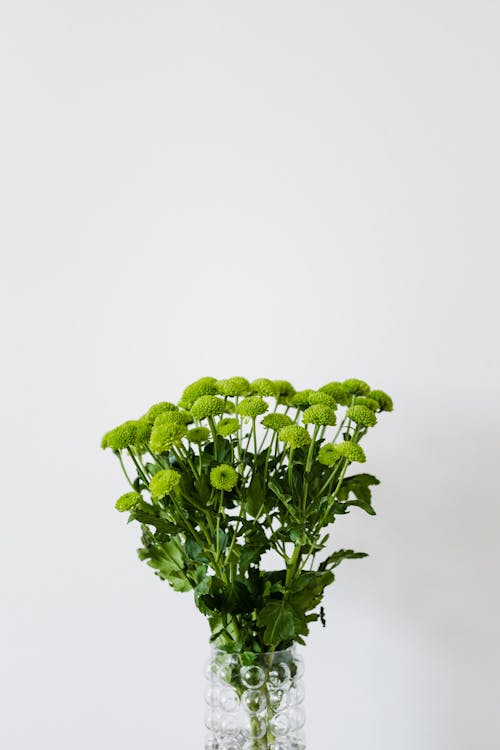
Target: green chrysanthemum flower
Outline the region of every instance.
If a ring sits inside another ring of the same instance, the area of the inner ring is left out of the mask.
[[[314,392],[312,389],[306,389],[301,391],[297,391],[290,399],[290,404],[300,409],[303,408],[303,409],[307,408],[310,404],[309,400],[311,396]]]
[[[155,424],[151,432],[149,444],[152,451],[156,453],[163,453],[172,449],[176,444],[180,443],[182,439],[188,433],[185,424],[172,422],[170,423]]]
[[[223,399],[212,395],[205,395],[198,398],[191,407],[191,413],[194,418],[198,420],[221,414],[224,412],[225,407]]]
[[[142,495],[136,492],[128,492],[119,497],[115,504],[115,508],[120,512],[124,512],[132,510],[136,505],[142,501]]]
[[[334,411],[330,407],[323,404],[314,404],[314,406],[309,406],[304,412],[302,416],[302,421],[306,424],[335,425],[337,417]]]
[[[218,380],[216,384],[217,391],[220,395],[234,397],[247,395],[251,389],[249,381],[245,378],[236,376],[228,379]]]
[[[192,383],[185,388],[179,403],[183,407],[189,409],[198,398],[205,395],[213,395],[217,393],[216,378],[210,377],[203,377]]]
[[[129,447],[141,448],[147,445],[152,427],[146,422],[142,420],[130,420],[108,432],[104,437],[101,444],[103,448],[110,448],[117,451],[123,450]]]
[[[333,381],[322,386],[319,391],[326,393],[335,399],[335,401],[344,406],[350,404],[350,397],[348,393],[343,384],[339,382]]]
[[[356,395],[367,396],[370,392],[370,388],[368,384],[364,381],[353,378],[343,381],[343,386],[347,392],[352,395]]]
[[[258,378],[253,381],[250,385],[253,394],[257,394],[261,396],[271,397],[276,395],[276,390],[275,386],[271,380],[266,378]]]
[[[279,439],[287,444],[293,449],[298,448],[305,447],[310,444],[311,438],[306,428],[293,424],[281,428],[278,433]]]
[[[205,427],[196,427],[189,430],[188,431],[186,436],[189,442],[199,444],[208,440],[210,436],[210,430]]]
[[[159,470],[152,478],[149,484],[149,489],[153,499],[158,500],[171,493],[180,482],[181,476],[178,472],[172,469]]]
[[[341,457],[336,447],[333,443],[326,443],[320,448],[318,455],[318,461],[322,464],[328,466],[333,466]]]
[[[238,431],[240,425],[240,421],[235,417],[228,417],[222,419],[217,423],[216,428],[217,433],[224,437],[227,437],[232,434]]]
[[[366,461],[366,457],[364,452],[361,446],[351,441],[346,441],[346,442],[338,444],[335,447],[340,456],[347,459],[351,462],[357,462],[362,463]]]
[[[311,393],[309,397],[309,403],[311,406],[317,404],[321,404],[327,406],[335,411],[338,405],[336,401],[333,397],[326,393],[321,391],[317,391]]]
[[[178,407],[174,404],[169,402],[161,402],[151,406],[150,408],[142,418],[142,419],[150,424],[153,424],[156,418],[161,414],[165,412],[172,412],[177,411]]]
[[[389,395],[384,392],[380,390],[374,390],[369,393],[369,397],[374,400],[378,402],[380,410],[389,412],[393,410],[393,403],[392,399]]]
[[[244,399],[237,405],[237,413],[242,416],[254,418],[261,414],[265,413],[269,408],[267,403],[259,396],[250,396]]]
[[[354,405],[360,405],[365,406],[374,411],[379,410],[379,402],[374,399],[370,397],[359,396],[354,398]]]
[[[278,403],[283,404],[289,404],[291,398],[295,395],[296,391],[292,384],[286,380],[272,380],[275,391],[276,396]]]
[[[235,406],[234,402],[225,399],[224,412],[224,413],[229,414],[234,414],[235,412]]]
[[[220,464],[212,469],[210,473],[210,482],[215,489],[227,491],[231,491],[236,485],[238,481],[238,475],[234,468],[227,464]]]
[[[154,423],[155,426],[161,424],[169,424],[173,423],[180,424],[189,424],[193,422],[193,418],[192,414],[188,411],[165,411],[157,416]]]
[[[367,427],[372,427],[377,423],[377,419],[373,411],[366,406],[362,405],[355,405],[347,409],[346,416],[357,424],[360,424]]]
[[[293,424],[293,421],[288,415],[274,412],[266,415],[261,422],[264,427],[277,431],[286,426]]]

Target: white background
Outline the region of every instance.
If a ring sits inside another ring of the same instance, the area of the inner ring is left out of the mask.
[[[499,750],[499,433],[498,270],[500,6],[488,0],[274,1],[3,0],[0,13],[2,402],[1,639],[2,651],[0,745],[7,750],[136,750],[149,747],[202,750],[202,665],[207,652],[207,628],[188,595],[175,594],[135,557],[138,535],[112,507],[126,488],[113,457],[99,451],[101,433],[160,399],[177,399],[184,385],[202,375],[289,378],[300,388],[358,376],[394,395],[396,407],[368,438],[368,468],[383,480],[376,492],[377,518],[355,513],[339,522],[336,543],[370,552],[368,560],[345,563],[327,597],[328,628],[315,627],[306,650],[309,750]]]

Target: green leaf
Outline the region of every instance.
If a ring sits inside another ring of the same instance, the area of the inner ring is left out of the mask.
[[[344,505],[349,506],[353,506],[358,507],[362,509],[370,515],[376,515],[376,512],[369,501],[363,500],[357,500],[353,501],[349,501]]]
[[[161,511],[158,507],[153,507],[145,503],[143,503],[133,509],[130,515],[130,520],[135,520],[143,524],[154,526],[159,531],[167,533],[175,533],[178,531],[178,527],[174,524],[160,516]]]
[[[381,482],[374,476],[369,474],[363,473],[344,478],[341,486],[337,494],[337,498],[342,502],[348,501],[351,492],[360,502],[371,507],[371,501],[372,493],[370,489],[372,485],[377,485]]]
[[[226,547],[228,539],[227,533],[221,529],[219,529],[218,534],[218,544],[219,554],[223,552]],[[213,544],[214,551],[217,547],[217,533],[216,531],[212,534]]]
[[[211,611],[216,611],[227,614],[239,614],[252,612],[254,607],[254,603],[249,591],[245,584],[240,581],[234,581],[227,584],[222,583],[218,578],[212,577],[206,594],[201,595],[200,598],[204,605]]]
[[[261,474],[254,473],[246,493],[246,510],[249,515],[254,518],[258,518],[263,510],[265,497],[263,479]]]
[[[202,555],[202,548],[195,540],[191,538],[187,538],[185,542],[184,547],[187,557],[191,559],[191,560],[195,560],[199,559]]]
[[[270,600],[257,615],[257,625],[265,628],[263,636],[264,643],[270,646],[276,646],[282,642],[292,638],[295,632],[294,613],[291,607],[283,600]]]
[[[259,563],[261,556],[270,548],[270,542],[261,530],[261,536],[257,535],[257,534],[246,537],[244,546],[240,547],[239,564],[240,573],[243,574],[247,571],[250,565]]]
[[[289,601],[295,612],[300,615],[313,609],[319,604],[322,598],[325,587],[334,581],[334,575],[328,570],[323,570],[319,572],[313,571],[303,572],[293,580],[290,590]]]
[[[350,550],[341,549],[333,553],[320,563],[319,570],[323,571],[327,569],[332,569],[338,566],[343,560],[350,559],[360,559],[368,556],[367,553],[357,552]]]
[[[306,527],[302,524],[297,523],[284,526],[277,531],[277,535],[281,538],[292,543],[304,545],[311,541],[307,534]]]
[[[193,587],[185,571],[183,554],[175,542],[171,541],[160,545],[156,545],[144,550],[139,550],[139,555],[141,559],[148,561],[148,564],[156,570],[158,576],[164,580],[168,580],[173,589],[180,592],[186,592],[192,589]]]

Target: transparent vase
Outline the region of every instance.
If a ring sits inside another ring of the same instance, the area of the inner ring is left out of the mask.
[[[306,750],[304,731],[305,717],[304,708],[303,661],[296,648],[292,647],[286,650],[259,654],[247,652],[236,654],[230,654],[213,648],[206,670],[207,683],[205,693],[207,708],[205,722],[208,732],[204,750]]]

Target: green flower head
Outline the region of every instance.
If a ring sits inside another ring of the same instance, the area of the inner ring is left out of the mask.
[[[128,492],[119,497],[115,504],[115,508],[120,512],[124,512],[132,510],[136,505],[142,501],[142,495],[136,492]]]
[[[189,430],[188,431],[186,436],[189,442],[199,444],[208,440],[210,436],[210,430],[205,427],[196,427]]]
[[[380,411],[393,411],[393,403],[392,399],[389,395],[384,392],[380,390],[374,390],[369,393],[369,397],[374,400],[378,402]]]
[[[264,427],[277,431],[286,426],[293,424],[293,421],[288,415],[274,412],[265,416],[261,422]]]
[[[267,403],[259,396],[250,396],[244,399],[237,405],[237,413],[242,416],[254,418],[261,414],[265,413],[269,408]]]
[[[326,393],[335,399],[336,402],[340,404],[345,406],[350,403],[350,399],[349,394],[343,384],[339,382],[333,381],[322,386],[319,391]]]
[[[109,432],[104,436],[101,444],[103,448],[110,448],[116,451],[123,450],[130,447],[141,449],[147,445],[152,427],[145,421],[141,420],[130,420],[115,428]]]
[[[320,448],[318,455],[318,461],[322,464],[326,466],[333,466],[341,457],[336,447],[333,443],[326,443]]]
[[[358,379],[352,378],[344,381],[343,385],[346,391],[351,395],[357,395],[366,396],[370,393],[370,389],[369,385],[365,382]]]
[[[227,379],[216,381],[216,388],[218,393],[223,396],[230,396],[230,397],[247,395],[251,389],[249,382],[246,378],[237,376]]]
[[[359,424],[368,427],[372,427],[377,423],[377,419],[373,411],[365,405],[354,405],[347,409],[346,416],[357,424]]]
[[[187,429],[185,424],[172,422],[173,423],[167,423],[155,424],[151,432],[149,444],[152,451],[156,453],[162,453],[167,452],[173,448],[176,444],[180,443],[182,439],[187,433]]]
[[[149,484],[149,489],[153,499],[158,500],[171,493],[180,482],[181,476],[178,472],[172,469],[159,470],[152,478]]]
[[[316,391],[311,393],[309,397],[309,403],[312,407],[312,405],[321,404],[327,406],[333,410],[337,409],[338,404],[334,398],[328,394],[324,392],[320,391]]]
[[[238,431],[240,424],[238,418],[234,417],[227,417],[219,420],[216,426],[217,433],[224,437],[227,437],[232,434]]]
[[[379,411],[379,402],[374,399],[370,397],[360,396],[354,398],[354,405],[362,405],[367,407],[373,411]]]
[[[278,433],[279,439],[289,445],[292,449],[304,447],[308,446],[312,440],[306,428],[293,424],[281,428]]]
[[[250,385],[252,393],[267,397],[276,396],[276,391],[275,386],[271,380],[266,378],[260,378],[254,380]]]
[[[210,473],[210,482],[215,489],[227,491],[231,491],[236,485],[238,481],[238,475],[234,468],[227,464],[220,464],[212,469]]]
[[[216,385],[217,381],[214,377],[203,377],[189,385],[185,388],[179,403],[183,407],[189,409],[198,398],[205,395],[213,395],[217,393],[217,389]]]
[[[309,399],[314,392],[312,389],[306,389],[301,391],[297,391],[290,399],[290,404],[300,409],[304,409],[308,407],[310,403]]]
[[[235,412],[235,405],[232,401],[225,399],[224,409],[224,413],[229,414],[234,414]]]
[[[274,380],[273,383],[277,400],[281,404],[288,404],[296,392],[295,388],[293,386],[289,381],[285,380]]]
[[[335,425],[336,421],[336,416],[335,411],[328,406],[321,404],[316,404],[309,407],[303,412],[302,419],[305,424],[326,425]]]
[[[166,411],[159,414],[155,420],[154,425],[165,424],[170,424],[174,423],[179,424],[189,424],[193,422],[193,418],[190,412],[186,411],[180,411]]]
[[[346,442],[335,445],[336,450],[341,457],[346,459],[351,462],[357,462],[362,463],[366,461],[366,457],[364,452],[361,446],[351,441],[346,441]]]
[[[156,418],[161,414],[165,412],[170,412],[177,411],[178,407],[174,404],[169,402],[161,402],[151,406],[150,408],[142,418],[142,419],[150,424],[153,424]]]
[[[194,418],[198,420],[201,420],[205,418],[221,414],[224,412],[225,407],[223,399],[212,395],[205,395],[198,398],[191,407],[191,413]]]

